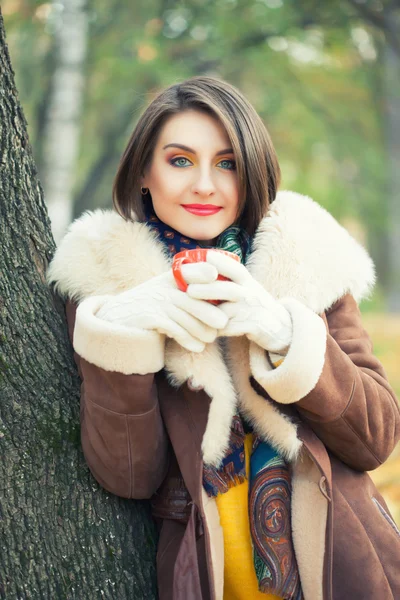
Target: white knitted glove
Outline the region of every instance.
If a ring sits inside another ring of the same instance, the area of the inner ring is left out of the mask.
[[[244,265],[223,254],[209,250],[207,254],[207,264],[215,266],[219,274],[228,278],[232,281],[217,281],[210,283],[194,283],[188,286],[187,294],[194,299],[219,300],[224,301],[219,307],[229,319],[227,325],[219,331],[219,336],[239,336],[246,335],[249,339],[268,351],[284,354],[291,342],[292,336],[292,323],[289,311],[255,280]]]
[[[205,344],[213,342],[218,334],[218,330],[225,327],[228,317],[217,307],[205,301],[194,299],[178,289],[171,268],[169,271],[153,278],[144,283],[114,296],[110,296],[97,312],[96,317],[111,322],[130,327],[140,328],[148,330],[156,330],[160,333],[174,339],[189,351],[200,352],[205,348]],[[208,283],[215,280],[218,274],[215,268],[205,263],[194,263],[182,266],[182,274],[187,283],[196,282]]]

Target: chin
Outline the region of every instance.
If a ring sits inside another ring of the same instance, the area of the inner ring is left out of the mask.
[[[212,240],[216,239],[222,231],[218,229],[217,231],[213,230],[212,231],[210,227],[210,230],[206,231],[205,232],[203,228],[202,231],[200,231],[192,230],[191,232],[186,234],[189,237],[195,240],[200,242]]]
[[[199,241],[203,241],[217,238],[219,235],[225,228],[223,225],[217,227],[216,224],[207,223],[201,224],[191,224],[186,227],[182,227],[183,233],[187,236]]]

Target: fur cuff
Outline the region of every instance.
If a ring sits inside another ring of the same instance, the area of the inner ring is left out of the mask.
[[[126,374],[145,374],[159,372],[164,366],[164,358],[165,336],[160,334],[156,331],[150,331],[137,328],[130,328],[108,322],[96,317],[96,313],[102,305],[110,296],[92,296],[87,298],[78,305],[73,338],[73,345],[76,352],[87,361],[108,371],[114,371]]]
[[[295,403],[308,394],[316,385],[322,372],[325,358],[327,332],[325,324],[321,317],[299,301],[293,298],[286,298],[279,301],[290,311],[293,324],[293,337],[287,354],[283,361],[277,368],[273,369],[268,361],[265,350],[252,341],[250,345],[250,367],[252,374],[257,381],[266,391],[273,400],[285,404]]]

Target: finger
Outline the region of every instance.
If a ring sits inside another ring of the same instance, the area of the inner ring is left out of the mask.
[[[229,324],[232,325],[232,322],[246,322],[249,324],[253,322],[255,314],[254,307],[244,302],[239,301],[237,302],[223,302],[219,307],[222,312],[228,317]]]
[[[196,283],[210,283],[216,280],[218,276],[218,272],[216,268],[212,265],[205,262],[201,262],[199,263],[193,263],[182,265],[181,270],[182,275],[185,280],[187,284]]]
[[[220,305],[220,308],[228,318],[228,322],[224,329],[219,331],[217,335],[228,337],[241,336],[248,333],[249,324],[251,324],[251,315],[247,313],[247,308],[243,307],[243,303],[239,302],[226,302]]]
[[[218,336],[219,335],[223,337],[240,337],[247,334],[247,332],[243,323],[238,323],[232,322],[230,321],[226,327],[222,330],[218,332]]]
[[[175,305],[188,313],[203,323],[214,329],[222,329],[227,323],[228,319],[224,313],[219,308],[201,300],[195,299],[189,296],[187,292],[177,291],[173,298],[173,301]],[[198,285],[201,287],[208,284],[190,284],[193,285]]]
[[[207,253],[207,263],[213,265],[217,269],[219,274],[231,279],[233,282],[242,285],[252,277],[244,265],[230,257],[220,252],[209,250]]]
[[[212,343],[215,339],[217,335],[217,329],[212,328],[202,322],[177,306],[172,305],[168,307],[168,315],[173,321],[177,323],[193,337],[205,343]]]
[[[209,284],[193,284],[189,285],[186,294],[195,299],[229,301],[237,301],[243,298],[245,294],[245,289],[236,283],[232,282],[217,281]]]
[[[202,352],[205,347],[205,343],[198,339],[194,338],[188,333],[186,329],[182,327],[172,319],[162,319],[156,328],[159,333],[164,334],[168,337],[176,340],[183,347],[192,352]]]
[[[241,303],[237,302],[232,302],[226,301],[219,306],[219,309],[227,316],[229,321],[230,320],[236,317],[241,307]]]

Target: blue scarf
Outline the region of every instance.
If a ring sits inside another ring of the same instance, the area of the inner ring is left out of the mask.
[[[284,459],[271,445],[264,441],[253,431],[253,442],[250,463],[248,509],[253,551],[253,560],[260,592],[275,594],[286,600],[303,600],[297,564],[292,544],[290,520],[290,501],[291,489],[289,469]],[[203,466],[203,486],[209,497],[225,493],[232,487],[243,482],[246,478],[244,441],[246,432],[252,432],[250,424],[237,412],[232,419],[229,448],[219,468],[208,465]],[[200,248],[219,248],[236,253],[244,264],[252,248],[252,240],[245,230],[234,226],[228,227],[218,236],[215,246],[210,246],[184,236],[176,230],[159,220],[155,213],[151,201],[146,201],[145,205],[146,225],[157,232],[160,239],[172,257],[181,250]]]

